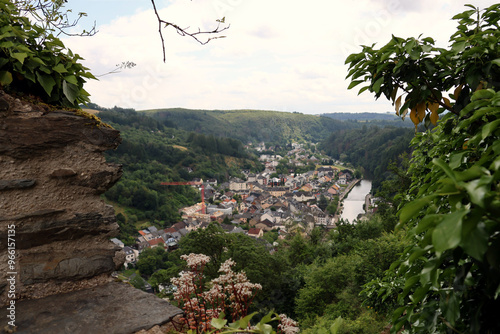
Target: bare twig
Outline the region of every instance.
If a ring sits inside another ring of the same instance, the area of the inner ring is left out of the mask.
[[[158,22],[158,30],[160,37],[162,46],[163,56],[163,61],[166,62],[166,51],[164,38],[162,32],[162,25],[165,28],[169,27],[173,27],[179,35],[184,36],[188,36],[192,38],[202,45],[206,44],[212,40],[226,37],[224,36],[218,36],[210,37],[204,40],[199,37],[202,35],[210,35],[219,34],[225,30],[229,29],[230,25],[222,27],[220,25],[225,23],[225,18],[220,19],[216,20],[217,24],[216,29],[209,31],[202,31],[199,29],[195,32],[188,32],[189,27],[185,28],[182,28],[176,24],[163,20],[160,16],[157,10],[156,5],[154,0],[151,0],[155,14],[157,18]]]
[[[103,74],[95,75],[95,77],[102,77],[110,74],[114,74],[119,73],[124,69],[130,69],[136,66],[137,65],[133,62],[129,61],[126,61],[116,65],[114,70],[108,72]]]
[[[71,19],[70,18],[71,9],[64,10],[63,8],[67,1],[65,0],[61,1],[23,0],[16,0],[15,4],[21,12],[33,19],[43,28],[48,31],[54,31],[58,33],[56,35],[63,34],[67,36],[93,36],[98,32],[96,28],[96,24],[95,20],[90,30],[84,30],[78,33],[70,33],[69,29],[77,26],[81,18],[88,15],[82,12],[78,13],[77,18]]]

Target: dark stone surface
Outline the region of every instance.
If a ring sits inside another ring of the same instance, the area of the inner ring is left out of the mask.
[[[66,178],[76,176],[77,174],[74,170],[66,168],[63,168],[55,170],[50,174],[50,177],[55,178]]]
[[[8,111],[8,110],[10,106],[8,102],[3,98],[0,98],[0,112],[3,112]]]
[[[111,274],[116,268],[113,258],[115,251],[114,249],[106,249],[93,248],[86,250],[77,249],[66,252],[57,251],[51,252],[33,252],[20,259],[19,264],[21,268],[19,272],[20,277],[19,281],[26,285],[46,282],[52,280],[76,280],[88,278],[104,273]]]
[[[12,221],[23,220],[36,217],[50,216],[65,212],[65,210],[63,209],[44,209],[46,210],[41,210],[16,216],[12,216],[8,217],[0,216],[0,222],[5,221]]]
[[[54,111],[42,117],[30,118],[22,118],[18,117],[2,118],[0,121],[0,155],[4,155],[20,159],[28,159],[34,156],[43,155],[45,150],[64,147],[72,143],[83,142],[93,145],[95,151],[102,152],[111,149],[115,149],[121,141],[119,131],[102,125],[95,120],[79,116],[72,112],[66,111]]]
[[[28,223],[16,228],[16,249],[26,249],[58,241],[79,239],[87,235],[96,235],[109,234],[116,230],[114,216],[104,217],[99,212],[84,213],[80,214],[76,213],[74,217],[70,219],[62,219],[51,218],[50,215],[54,215],[65,212],[65,210],[46,210],[32,213],[17,217],[0,217],[0,221],[9,221],[22,220]],[[7,231],[0,231],[0,240],[6,240],[7,236]],[[30,221],[29,218],[36,218],[43,215],[45,220]],[[0,251],[7,249],[7,244],[0,244]]]
[[[95,189],[96,193],[100,195],[110,188],[122,177],[123,171],[120,165],[115,165],[113,166],[119,166],[118,170],[116,168],[109,170],[101,171],[97,173],[90,174],[87,179],[75,179],[71,184]]]
[[[5,190],[18,189],[29,188],[35,185],[36,181],[35,180],[25,179],[21,179],[17,180],[0,180],[0,190]]]
[[[16,321],[17,329],[16,334],[26,334],[30,333],[45,334],[77,334],[100,333],[131,334],[143,329],[149,329],[155,326],[167,323],[175,316],[182,313],[182,311],[156,296],[144,292],[124,283],[113,282],[99,287],[50,296],[45,298],[21,301],[16,303]],[[0,312],[1,319],[7,319],[7,307],[1,307]]]

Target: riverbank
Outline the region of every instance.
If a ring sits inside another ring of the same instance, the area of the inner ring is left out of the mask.
[[[351,223],[358,219],[360,215],[366,214],[366,208],[369,207],[370,197],[369,195],[371,190],[372,183],[368,180],[354,179],[339,196],[339,204],[333,221],[336,223],[341,219],[350,221]]]
[[[334,223],[337,223],[340,218],[341,213],[342,215],[343,205],[343,201],[345,197],[349,194],[353,187],[361,181],[361,179],[354,179],[347,187],[339,196],[339,199],[337,209],[334,216]]]
[[[339,199],[339,203],[341,203],[345,197],[349,194],[353,187],[357,185],[360,181],[361,183],[361,179],[356,179],[351,182],[342,194],[340,194]]]

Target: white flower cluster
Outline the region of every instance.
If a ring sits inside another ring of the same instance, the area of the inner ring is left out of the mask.
[[[172,294],[176,300],[182,300],[182,298],[186,296],[190,296],[196,292],[195,280],[196,276],[195,273],[188,271],[181,272],[179,277],[171,278],[171,283],[177,287],[177,290]]]
[[[237,296],[234,296],[236,291],[240,296],[250,296],[253,294],[253,290],[261,290],[262,286],[258,284],[251,283],[248,279],[244,271],[242,271],[236,274],[231,268],[236,264],[232,259],[228,259],[220,266],[219,272],[223,272],[225,273],[212,281],[212,282],[221,286],[223,290],[230,293],[233,300]]]
[[[208,298],[226,298],[230,303],[230,309],[231,307],[233,317],[240,317],[246,315],[249,305],[253,299],[255,290],[262,290],[262,285],[251,283],[248,279],[244,271],[236,273],[231,268],[236,264],[232,259],[228,259],[220,267],[219,271],[224,273],[217,278],[212,280],[213,285],[211,291],[215,291],[218,293]]]
[[[231,310],[231,315],[233,319],[238,319],[247,315],[248,309],[254,297],[254,291],[263,289],[261,285],[251,283],[244,272],[235,273],[231,268],[237,263],[229,259],[222,264],[219,270],[222,274],[217,278],[212,280],[210,283],[211,288],[207,291],[202,292],[204,286],[203,279],[203,271],[205,264],[211,260],[208,256],[201,254],[191,254],[181,256],[182,259],[186,261],[191,270],[181,272],[179,277],[173,278],[170,280],[177,288],[173,295],[185,311],[185,320],[187,325],[191,328],[209,328],[211,318],[217,318],[228,306]]]
[[[195,268],[199,266],[203,266],[210,261],[210,257],[206,255],[202,254],[198,254],[192,253],[188,255],[181,255],[181,259],[182,259],[186,261],[189,267],[194,268]]]
[[[299,333],[300,330],[298,326],[298,322],[294,321],[293,319],[289,318],[284,314],[279,315],[280,319],[280,323],[278,326],[278,332],[280,332],[286,334],[292,334]]]

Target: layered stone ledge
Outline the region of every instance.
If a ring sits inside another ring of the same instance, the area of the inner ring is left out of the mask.
[[[109,276],[123,261],[122,255],[109,239],[119,233],[113,209],[102,201],[100,195],[118,181],[122,173],[121,166],[107,163],[103,155],[104,151],[116,148],[121,141],[119,132],[103,124],[96,118],[73,111],[48,111],[36,105],[24,102],[0,91],[0,102],[3,107],[0,111],[0,305],[5,305],[11,298],[7,298],[7,273],[15,273],[15,300],[41,297],[65,291],[103,284],[110,280]],[[9,253],[13,248],[16,256],[14,268],[8,264]],[[9,249],[8,240],[15,247]]]
[[[51,111],[16,99],[0,90],[0,318],[9,320],[7,305],[15,304],[15,328],[0,326],[0,333],[118,333],[129,334],[137,332],[150,334],[165,333],[172,329],[171,320],[181,314],[180,310],[153,295],[138,290],[127,284],[114,282],[110,274],[123,264],[125,256],[109,239],[119,233],[113,208],[102,201],[100,195],[118,181],[122,173],[122,166],[106,163],[103,151],[116,148],[121,141],[118,131],[104,125],[97,118],[74,111]],[[8,260],[15,253],[13,265]]]
[[[169,330],[175,331],[171,324],[172,319],[181,314],[182,311],[163,300],[145,292],[135,289],[124,283],[111,282],[94,288],[86,289],[63,294],[54,295],[40,299],[25,300],[16,304],[16,323],[18,323],[16,334],[32,333],[45,334],[75,334],[104,333],[127,334],[139,332],[143,333],[154,328],[158,332],[165,333]],[[1,319],[7,319],[7,308],[1,308],[0,315]]]

